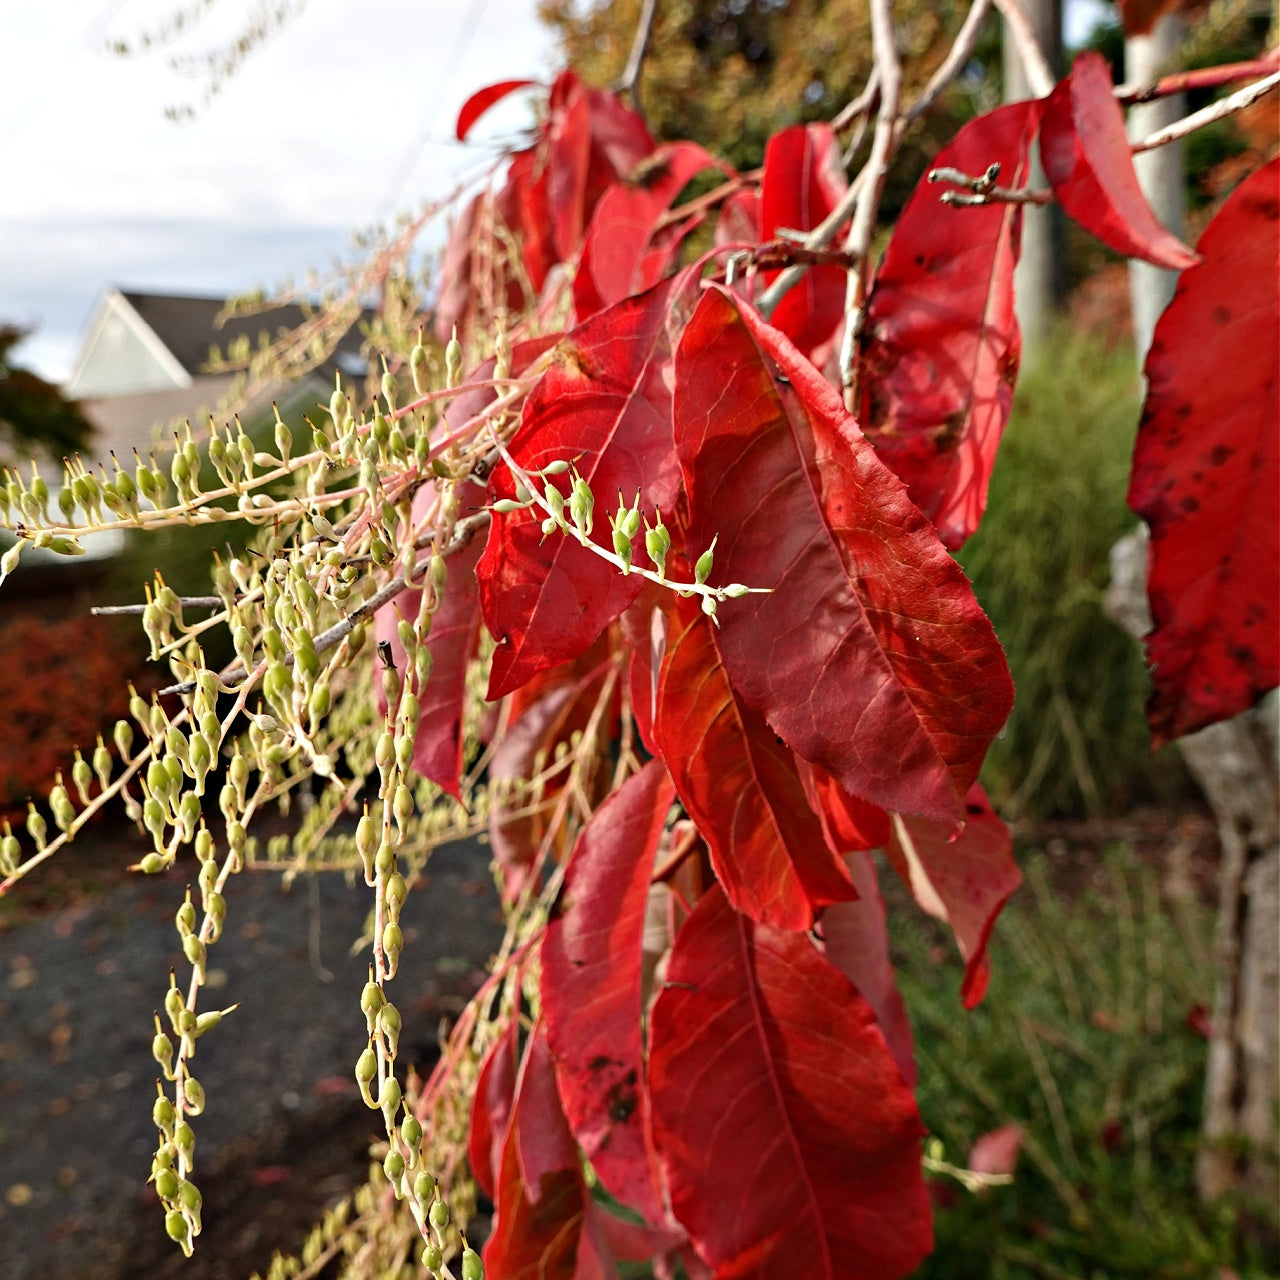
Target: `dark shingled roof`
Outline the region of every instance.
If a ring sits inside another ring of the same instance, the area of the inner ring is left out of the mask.
[[[122,295],[189,374],[197,376],[205,372],[211,346],[215,345],[224,351],[235,338],[245,334],[256,347],[260,334],[266,332],[273,341],[284,330],[296,329],[306,318],[303,309],[295,304],[228,318],[219,326],[216,319],[226,306],[226,298],[171,295],[121,290]],[[358,357],[363,337],[357,324],[344,334],[334,355]]]

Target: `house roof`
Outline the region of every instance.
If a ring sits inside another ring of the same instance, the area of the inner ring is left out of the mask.
[[[295,329],[308,318],[300,305],[287,305],[229,317],[219,323],[218,317],[228,304],[226,298],[150,293],[122,289],[120,294],[190,377],[206,372],[211,347],[215,345],[224,350],[238,337],[247,336],[254,345],[264,332],[273,340],[283,331]],[[359,357],[363,338],[356,325],[341,338],[334,357]]]

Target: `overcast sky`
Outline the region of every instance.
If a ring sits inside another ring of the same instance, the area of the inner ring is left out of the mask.
[[[290,27],[254,55],[217,98],[190,123],[175,125],[164,117],[167,105],[198,101],[203,85],[168,66],[169,54],[215,48],[255,0],[219,0],[204,23],[174,48],[126,61],[103,51],[109,38],[134,39],[192,0],[48,0],[0,5],[0,319],[39,328],[17,355],[55,381],[66,375],[96,299],[107,285],[217,295],[298,277],[350,250],[351,234],[447,191],[492,153],[448,144],[459,104],[477,87],[506,77],[545,77],[552,65],[552,42],[534,18],[535,0],[311,0]],[[524,106],[514,101],[487,132],[510,131],[528,118]]]

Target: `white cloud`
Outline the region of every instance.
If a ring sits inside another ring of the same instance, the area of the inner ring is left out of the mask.
[[[448,138],[460,103],[481,84],[515,76],[546,76],[551,60],[550,38],[534,19],[535,0],[311,0],[303,15],[253,58],[195,122],[177,127],[163,117],[164,106],[198,96],[200,89],[167,67],[164,53],[123,61],[100,51],[105,36],[132,36],[177,10],[176,0],[139,0],[103,6],[103,0],[59,0],[58,4],[4,6],[0,19],[0,138],[9,179],[0,191],[0,319],[44,322],[44,332],[24,348],[25,358],[50,376],[62,375],[97,295],[107,283],[185,291],[241,289],[325,265],[349,244],[349,232],[450,189],[484,154],[427,140]],[[241,0],[219,0],[213,24],[184,42],[182,49],[206,49],[250,7]],[[515,102],[494,123],[509,128],[524,117]]]

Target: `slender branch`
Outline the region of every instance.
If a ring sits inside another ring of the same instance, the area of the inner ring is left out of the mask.
[[[991,10],[992,0],[975,0],[968,13],[948,53],[931,78],[919,97],[903,115],[902,120],[909,125],[930,109],[939,96],[971,60],[983,27]]]
[[[1005,19],[1009,33],[1015,43],[1029,84],[1036,98],[1047,97],[1054,87],[1055,79],[1032,27],[1017,0],[994,0],[995,4]]]
[[[1246,108],[1280,85],[1280,71],[1276,71],[1267,77],[1158,130],[1144,138],[1133,143],[1130,150],[1135,154],[1150,150],[1177,140],[1206,125]]]
[[[641,114],[639,87],[640,75],[650,39],[657,6],[657,0],[644,0],[627,63],[616,87],[619,93],[627,93],[631,98],[633,108]]]
[[[141,614],[148,606],[144,603],[101,606],[91,606],[90,613],[96,616],[108,616]],[[184,609],[222,608],[225,602],[218,596],[193,596],[179,598],[178,603]]]
[[[895,44],[890,0],[870,0],[874,57],[880,80],[880,105],[869,158],[845,246],[854,259],[846,289],[846,321],[839,362],[846,407],[852,410],[855,397],[854,357],[865,305],[870,251],[881,197],[889,168],[889,163],[900,135],[897,124],[901,87],[901,67]]]
[[[843,108],[831,121],[831,129],[838,134],[842,132],[867,113],[875,103],[879,93],[879,67],[873,65],[868,81],[862,93]],[[988,2],[990,0],[979,0],[979,3]]]
[[[1242,80],[1265,76],[1280,68],[1280,46],[1258,59],[1175,73],[1145,84],[1122,84],[1115,87],[1114,96],[1125,105],[1140,104],[1162,97],[1194,90],[1220,87]]]

